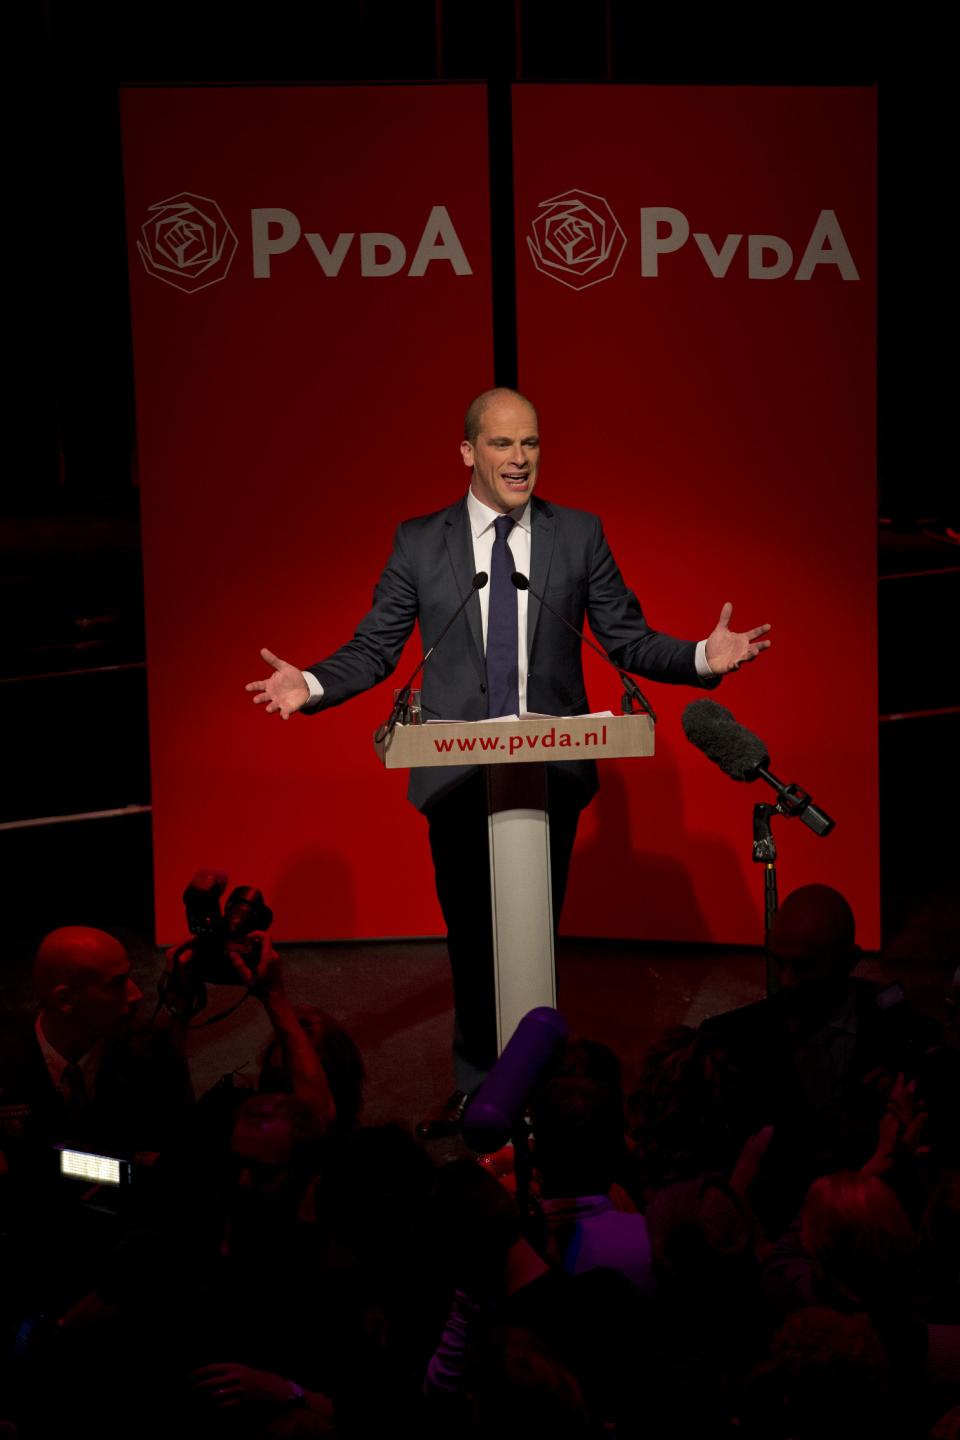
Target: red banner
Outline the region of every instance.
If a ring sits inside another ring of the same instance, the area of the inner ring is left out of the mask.
[[[514,92],[520,383],[540,409],[542,448],[541,492],[550,499],[600,513],[617,559],[655,627],[689,638],[705,638],[726,599],[734,603],[734,627],[772,621],[773,648],[713,696],[767,743],[773,772],[808,789],[837,822],[833,835],[819,839],[796,820],[774,819],[781,893],[815,880],[839,886],[855,905],[862,944],[879,944],[875,527],[875,95],[867,90],[520,85]],[[582,821],[564,921],[568,933],[741,943],[762,938],[763,869],[751,862],[752,804],[774,798],[761,783],[737,786],[686,742],[679,717],[695,692],[656,686],[651,697],[660,714],[655,760],[605,764],[601,794]],[[591,703],[617,705],[616,682],[590,659]]]
[[[303,666],[343,643],[364,613],[399,519],[448,505],[463,489],[459,420],[468,398],[492,382],[486,99],[484,87],[127,90],[122,98],[146,589],[158,937],[167,942],[184,932],[180,893],[196,868],[221,867],[238,883],[261,885],[275,911],[280,939],[440,933],[423,823],[405,801],[405,775],[384,773],[374,756],[370,736],[392,703],[391,682],[343,709],[286,724],[254,708],[242,685],[264,673],[261,645]],[[403,676],[420,652],[415,637],[398,669]]]

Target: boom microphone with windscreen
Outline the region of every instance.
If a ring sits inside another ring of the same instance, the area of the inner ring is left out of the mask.
[[[778,792],[778,811],[788,817],[800,818],[816,835],[829,835],[836,822],[813,801],[810,795],[795,784],[785,784],[769,771],[769,754],[763,741],[737,722],[729,710],[713,701],[705,699],[691,702],[682,715],[682,725],[687,738],[733,780],[750,782],[761,778]]]
[[[752,781],[758,777],[759,767],[769,766],[769,755],[765,745],[757,736],[738,723],[727,708],[711,700],[702,699],[689,703],[682,714],[682,726],[688,739],[731,778],[737,781]]]

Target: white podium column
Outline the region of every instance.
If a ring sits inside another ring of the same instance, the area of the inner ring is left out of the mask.
[[[556,1006],[556,989],[549,822],[547,807],[546,767],[542,764],[494,765],[487,767],[488,817],[493,934],[493,958],[499,1052],[503,1050],[523,1016],[537,1006]]]

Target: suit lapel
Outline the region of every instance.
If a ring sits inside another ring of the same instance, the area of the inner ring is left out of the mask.
[[[476,570],[466,498],[449,508],[444,525],[444,537],[459,597],[462,602],[470,592]],[[484,651],[479,600],[467,605],[465,613],[470,634],[474,642],[481,665],[481,674],[484,673]]]
[[[534,641],[542,607],[532,592],[544,593],[552,559],[555,535],[555,518],[549,504],[534,497],[531,501],[531,552],[530,579],[531,591],[528,595],[527,630],[527,648],[528,660],[532,656]]]

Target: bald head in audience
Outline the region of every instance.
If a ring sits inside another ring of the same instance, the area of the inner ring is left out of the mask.
[[[845,980],[857,964],[861,952],[855,943],[855,920],[850,905],[841,893],[825,884],[811,884],[795,890],[786,898],[774,919],[768,942],[770,952],[780,967],[780,983],[786,988],[814,983]]]
[[[123,1035],[143,994],[131,977],[130,959],[120,942],[104,931],[84,926],[68,926],[52,931],[41,943],[34,960],[33,981],[41,1012],[40,1024],[47,1039],[66,1059],[78,1059],[100,1041]]]

